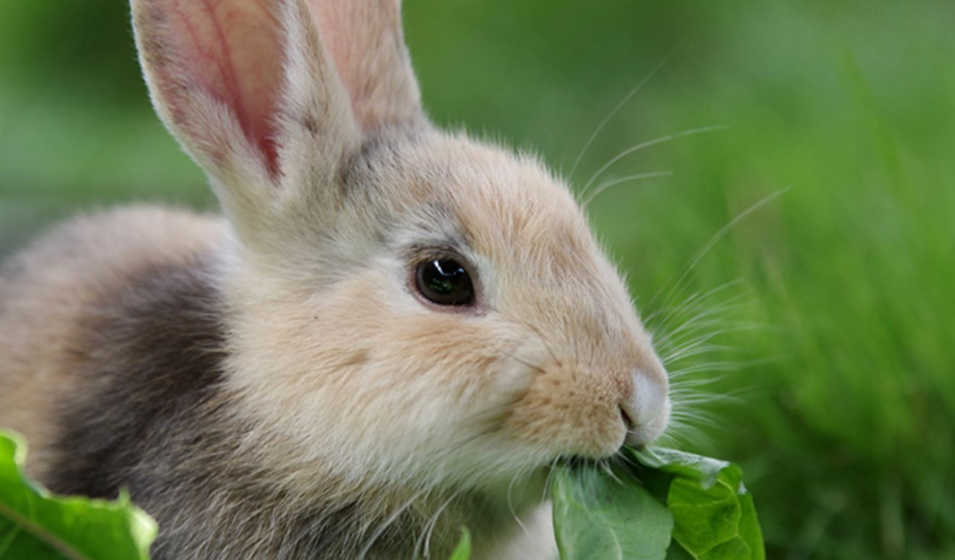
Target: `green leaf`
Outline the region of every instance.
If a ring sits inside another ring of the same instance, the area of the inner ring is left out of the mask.
[[[762,535],[752,498],[742,482],[742,471],[736,464],[667,449],[630,450],[632,454],[644,468],[637,470],[636,475],[642,478],[659,478],[661,474],[670,478],[669,486],[665,494],[666,504],[674,519],[673,537],[680,547],[674,547],[670,558],[687,557],[702,560],[765,560],[765,553]],[[677,557],[678,548],[687,553]]]
[[[601,470],[591,464],[575,468],[564,465],[555,468],[552,490],[554,526],[561,560],[664,560],[671,537],[673,517],[663,504],[653,497],[649,490],[622,470]]]
[[[149,560],[148,549],[157,532],[157,525],[149,516],[131,504],[128,495],[123,494],[114,502],[76,497],[57,497],[27,479],[22,472],[27,450],[20,437],[0,431],[0,560]]]
[[[449,560],[469,560],[471,555],[471,536],[469,531],[466,527],[462,527],[462,537]]]
[[[725,469],[732,466],[729,462],[665,448],[652,448],[644,447],[639,449],[627,448],[640,464],[646,467],[700,482],[704,488],[708,488],[715,484],[721,472]]]

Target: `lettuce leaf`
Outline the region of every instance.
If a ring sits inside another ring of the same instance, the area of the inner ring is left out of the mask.
[[[665,560],[674,522],[673,515],[639,481],[629,476],[621,469],[601,468],[591,464],[572,467],[566,464],[556,468],[552,476],[553,520],[561,560]]]
[[[636,471],[637,477],[670,479],[665,499],[667,507],[674,517],[673,539],[692,558],[703,560],[765,560],[765,549],[752,495],[747,490],[742,481],[742,469],[737,465],[719,460],[663,448],[628,449],[641,466]]]
[[[469,560],[471,555],[471,536],[469,530],[466,528],[462,528],[462,537],[452,554],[449,560]]]
[[[157,526],[154,520],[130,503],[129,497],[123,493],[116,501],[91,500],[86,498],[54,496],[45,489],[27,479],[23,473],[26,451],[22,438],[6,432],[0,432],[0,560],[149,560],[148,550],[157,533]]]
[[[738,466],[727,462],[664,448],[643,448],[624,451],[636,462],[632,464],[559,466],[553,474],[554,525],[562,560],[613,560],[622,559],[673,560],[680,559],[713,560],[765,560],[764,545],[752,497],[742,483],[742,471]]]

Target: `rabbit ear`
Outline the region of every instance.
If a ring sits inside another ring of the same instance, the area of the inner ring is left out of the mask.
[[[334,62],[340,76],[349,93],[354,113],[362,128],[368,131],[382,126],[411,122],[422,116],[419,88],[411,66],[410,57],[403,37],[400,0],[308,0],[323,43]]]
[[[132,0],[133,23],[140,58],[154,105],[166,125],[213,178],[213,185],[235,222],[237,212],[254,213],[286,183],[295,184],[295,178],[318,166],[328,175],[345,153],[356,148],[362,138],[351,111],[347,92],[319,40],[309,6],[302,0]]]

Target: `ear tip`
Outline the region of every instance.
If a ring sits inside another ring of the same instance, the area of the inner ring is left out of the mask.
[[[349,95],[353,112],[363,130],[368,131],[400,122],[412,123],[422,118],[420,90],[411,63],[402,28],[401,0],[309,0],[312,19],[317,25],[322,45],[332,61]]]

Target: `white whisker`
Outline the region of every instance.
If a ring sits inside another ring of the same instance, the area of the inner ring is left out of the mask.
[[[406,502],[399,507],[381,523],[365,544],[356,557],[357,560],[364,559],[376,541],[386,531],[389,526],[397,520],[399,516],[403,513],[417,500],[430,490],[426,488],[417,492]]]
[[[668,171],[659,171],[657,172],[649,172],[630,175],[607,181],[597,186],[593,191],[581,204],[582,209],[586,209],[593,200],[600,194],[612,187],[621,184],[634,181],[651,178],[668,176],[672,176],[674,172]]]
[[[744,294],[740,294],[728,298],[720,303],[710,304],[709,302],[714,296],[700,299],[691,305],[677,306],[671,315],[655,328],[671,337],[681,329],[693,324],[700,319],[716,314],[725,314],[729,311],[741,308],[745,305]],[[672,331],[667,331],[679,319],[683,323]],[[684,319],[690,313],[698,313],[689,319]]]
[[[714,234],[694,256],[684,268],[676,282],[670,290],[670,294],[664,302],[663,308],[667,307],[668,303],[682,291],[682,285],[689,274],[708,252],[731,231],[737,225],[747,217],[757,210],[790,190],[791,187],[787,186],[761,199],[739,214]],[[654,302],[660,294],[659,290],[650,303]]]
[[[706,304],[707,301],[724,291],[740,284],[744,281],[741,277],[737,279],[727,282],[704,292],[695,292],[680,304],[672,308],[661,308],[651,311],[648,315],[644,317],[644,323],[650,325],[659,317],[665,317],[664,323],[658,325],[654,325],[654,328],[662,331],[666,330],[669,323],[680,317],[682,313],[692,311]]]
[[[601,133],[606,126],[627,103],[678,53],[683,46],[681,43],[672,51],[668,54],[624,97],[598,126],[585,143],[574,162],[568,177],[568,182],[572,181],[575,173],[583,157],[596,139]]]
[[[606,171],[616,163],[625,157],[631,154],[646,148],[671,141],[675,139],[709,132],[726,129],[726,124],[692,129],[679,133],[663,136],[634,145],[620,152],[600,168],[594,174],[581,190],[581,195],[586,195],[592,184]]]
[[[423,545],[422,554],[424,558],[430,558],[430,544],[434,529],[440,516],[450,504],[462,491],[460,489],[455,492],[444,502],[438,507],[435,513],[424,527],[422,533]],[[414,550],[417,551],[420,544],[416,539]]]

